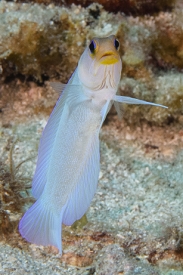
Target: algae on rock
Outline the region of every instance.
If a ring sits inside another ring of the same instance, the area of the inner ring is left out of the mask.
[[[172,10],[174,6],[176,0],[161,0],[157,1],[151,0],[146,1],[138,0],[132,0],[134,1],[128,0],[123,1],[119,0],[112,0],[108,1],[104,0],[92,0],[94,1],[88,0],[83,1],[81,0],[61,0],[63,1],[57,0],[17,0],[17,2],[33,2],[41,4],[41,3],[48,4],[54,3],[57,5],[63,5],[61,4],[69,5],[73,4],[73,3],[77,5],[81,5],[85,7],[90,5],[92,2],[97,3],[98,3],[104,6],[104,8],[110,12],[116,12],[120,11],[126,14],[140,15],[157,13],[158,11]]]
[[[1,2],[0,5],[0,28],[1,34],[0,61],[5,75],[13,74],[14,75],[20,73],[24,75],[34,75],[34,77],[40,78],[44,75],[50,76],[51,74],[55,75],[60,74],[60,70],[63,75],[70,72],[70,63],[74,68],[83,49],[83,44],[85,43],[86,35],[85,30],[80,22],[81,16],[78,16],[78,23],[75,15],[75,18],[71,18],[71,12],[64,8],[58,8],[51,5],[46,7],[35,4],[34,5],[28,4],[20,4]]]
[[[179,72],[183,65],[182,42],[182,11],[177,8],[171,13],[166,12],[157,14],[153,16],[133,17],[131,16],[127,17],[119,13],[115,15],[107,12],[100,5],[94,4],[85,9],[80,6],[73,5],[69,8],[62,6],[31,4],[24,4],[1,1],[0,4],[0,63],[1,75],[5,78],[11,76],[15,77],[19,74],[29,77],[30,76],[43,83],[48,79],[56,79],[66,83],[74,70],[87,42],[94,36],[107,36],[112,34],[116,34],[120,42],[120,52],[123,64],[123,68],[120,92],[124,95],[137,97],[146,100],[169,106],[168,110],[154,107],[142,106],[124,106],[124,110],[127,110],[128,115],[124,114],[124,119],[130,123],[144,120],[160,125],[168,123],[172,121],[180,121],[183,114],[181,106],[182,98],[182,91],[181,86],[178,81],[174,89],[172,79],[177,79]],[[166,85],[161,85],[164,78],[166,78]],[[172,96],[168,101],[170,92]],[[174,67],[174,73],[171,71]]]
[[[1,34],[0,41],[0,63],[2,67],[2,74],[7,76],[12,74],[16,76],[17,74],[32,75],[40,80],[45,77],[56,77],[61,76],[63,80],[68,79],[77,64],[79,58],[85,47],[86,41],[95,33],[96,25],[100,25],[101,32],[108,35],[113,32],[110,21],[114,21],[118,27],[117,19],[103,12],[105,18],[108,16],[109,23],[107,28],[95,19],[92,11],[96,10],[96,5],[93,5],[87,9],[75,6],[69,9],[64,7],[57,7],[51,4],[47,6],[35,4],[24,4],[10,3],[3,1],[0,4],[0,30]],[[102,6],[97,6],[98,9],[102,11]],[[94,30],[89,30],[92,25]],[[101,22],[103,17],[101,16]]]

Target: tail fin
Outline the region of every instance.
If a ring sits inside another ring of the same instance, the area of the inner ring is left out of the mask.
[[[24,238],[29,242],[39,245],[45,245],[43,246],[52,245],[59,249],[59,253],[62,254],[61,232],[62,222],[62,217],[64,209],[62,209],[62,211],[59,215],[55,213],[52,212],[47,206],[46,204],[45,206],[39,198],[28,210],[24,215],[20,221],[19,226],[19,231],[23,238]]]

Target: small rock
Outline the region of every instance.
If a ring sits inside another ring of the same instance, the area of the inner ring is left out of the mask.
[[[143,275],[161,275],[145,260],[137,260],[127,255],[123,248],[122,248],[117,244],[114,244],[107,246],[101,250],[97,256],[96,265],[96,274],[99,275],[112,275],[110,274],[117,275],[121,274],[126,275],[136,275],[134,274]]]
[[[112,275],[110,274],[116,275],[120,272],[123,272],[124,270],[124,261],[126,256],[125,255],[123,248],[122,248],[118,245],[114,244],[116,245],[110,245],[105,247],[100,251],[98,256],[97,257],[96,270],[96,274],[101,275]]]

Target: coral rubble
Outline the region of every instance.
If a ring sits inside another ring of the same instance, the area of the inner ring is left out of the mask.
[[[172,11],[175,1],[127,1],[100,1],[104,6],[94,3],[88,6],[89,1],[82,1],[87,7],[73,4],[69,1],[35,0],[20,1],[0,1],[0,234],[1,238],[0,255],[0,273],[24,274],[28,272],[32,274],[45,273],[45,266],[48,274],[106,274],[161,274],[165,275],[182,274],[183,231],[182,226],[183,219],[182,210],[183,114],[183,79],[182,20],[183,16],[181,0]],[[35,165],[40,135],[59,95],[49,87],[47,80],[67,82],[75,68],[80,56],[92,36],[107,36],[115,33],[120,42],[120,50],[123,66],[122,78],[119,87],[119,94],[167,105],[169,109],[138,105],[122,105],[123,122],[119,121],[111,110],[101,131],[101,169],[97,191],[87,214],[79,224],[63,228],[63,257],[56,256],[53,249],[29,244],[18,235],[17,226],[22,214],[33,201],[30,187]],[[120,11],[121,7],[128,16],[119,12],[115,14],[106,11]],[[109,2],[114,4],[108,8]],[[82,2],[75,0],[76,4]],[[8,241],[9,245],[2,243]]]

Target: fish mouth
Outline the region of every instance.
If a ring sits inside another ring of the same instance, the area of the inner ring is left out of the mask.
[[[105,65],[109,65],[117,63],[119,61],[119,57],[115,54],[113,53],[115,52],[106,52],[100,57],[99,62],[100,64]]]

